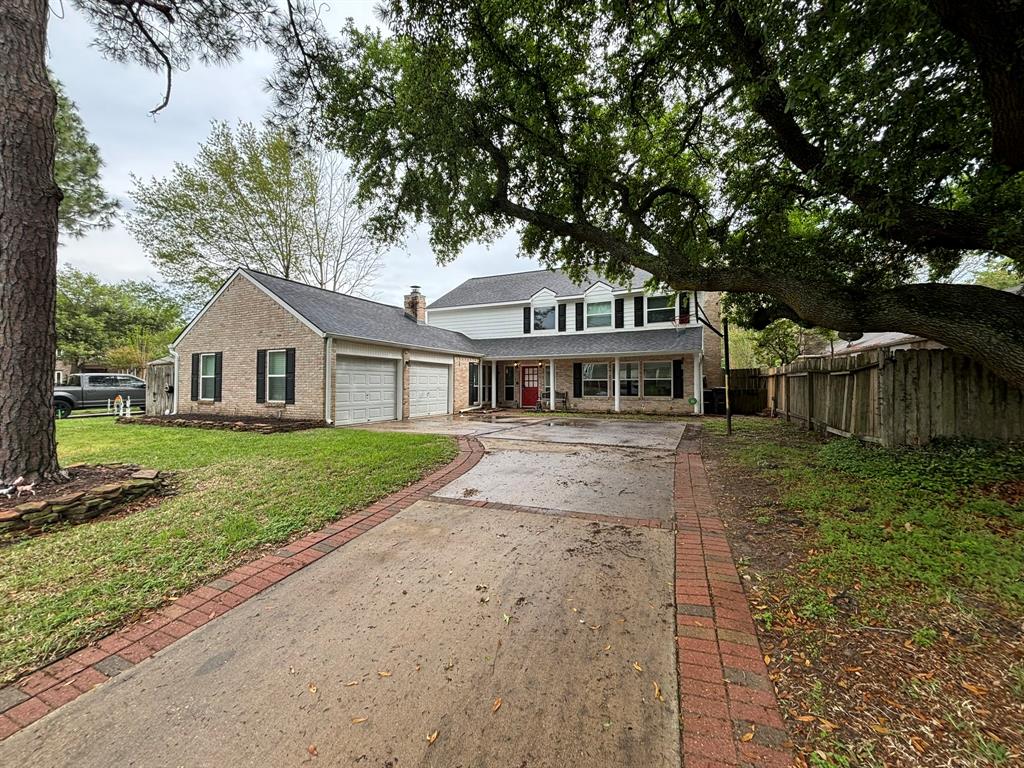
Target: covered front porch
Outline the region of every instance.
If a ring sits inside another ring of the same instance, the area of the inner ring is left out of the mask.
[[[491,357],[469,364],[469,403],[471,408],[503,408],[552,411],[567,410],[588,412],[690,414],[702,414],[704,380],[702,352],[698,350],[688,354],[642,354],[613,356],[601,355],[554,357]]]

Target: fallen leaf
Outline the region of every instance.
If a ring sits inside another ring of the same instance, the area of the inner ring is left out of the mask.
[[[923,754],[926,750],[926,744],[920,737],[916,736],[911,736],[910,740],[913,747],[919,754]]]
[[[989,691],[983,686],[977,686],[961,680],[960,685],[966,690],[977,696],[985,696]]]
[[[609,644],[605,646],[604,651],[606,652],[611,650],[612,646],[613,645]]]
[[[503,614],[502,618],[504,622],[506,625],[510,624],[512,618],[511,616],[507,614]]]
[[[378,671],[378,675],[382,678],[384,678],[392,676],[392,672],[388,671]]]
[[[817,718],[825,730],[830,731],[836,730],[839,726],[832,722],[822,717]]]
[[[439,735],[439,731],[435,730],[427,736],[428,745],[432,745],[437,739]]]
[[[501,697],[497,697],[494,701],[492,707],[492,713],[497,712],[502,705],[502,701]]]
[[[752,730],[743,734],[740,738],[741,742],[748,742],[752,740],[754,736],[754,731]]]
[[[805,715],[797,716],[795,719],[801,722],[814,722],[817,718],[814,716],[809,714]]]
[[[881,735],[887,735],[891,733],[889,729],[881,725],[875,724],[871,724],[870,726],[873,731]]]
[[[352,718],[352,724],[360,724],[367,721],[368,717],[355,717],[357,718]]]
[[[643,672],[643,667],[638,663],[640,662],[633,662],[632,666],[635,671],[639,672]]]
[[[599,625],[590,625],[589,627],[590,629],[595,631],[600,629],[602,625],[598,624]]]
[[[354,681],[347,682],[344,686],[349,687],[356,686],[360,684],[360,681],[356,680],[352,680]]]
[[[771,657],[767,655],[764,656],[764,661],[766,665],[771,665],[772,661]]]
[[[307,753],[313,757],[317,757],[318,753],[317,749],[315,745],[312,744],[307,747]]]
[[[311,694],[316,694],[316,693],[318,689],[315,683],[311,682],[308,685],[308,689]]]
[[[657,681],[652,681],[653,683],[655,700],[656,699],[659,701],[664,701],[663,695],[659,685]]]

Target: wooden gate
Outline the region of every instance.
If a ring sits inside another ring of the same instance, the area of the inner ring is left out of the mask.
[[[149,362],[146,367],[146,401],[145,408],[147,415],[165,415],[170,414],[174,406],[174,361],[170,356]]]

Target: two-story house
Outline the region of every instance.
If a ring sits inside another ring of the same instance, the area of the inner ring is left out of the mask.
[[[400,308],[317,288],[241,268],[231,276],[170,347],[175,363],[175,412],[321,419],[339,425],[455,413],[482,407],[567,409],[601,412],[701,413],[703,388],[721,384],[720,338],[698,322],[698,313],[718,324],[718,294],[649,295],[642,288],[650,276],[639,271],[629,285],[616,285],[595,275],[579,284],[560,271],[542,270],[469,279],[430,305],[415,285]]]

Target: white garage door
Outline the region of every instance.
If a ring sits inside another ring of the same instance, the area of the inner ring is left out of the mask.
[[[448,414],[450,365],[416,362],[410,364],[409,403],[410,417]]]
[[[397,360],[337,356],[335,388],[336,395],[335,424],[353,424],[396,419],[397,415]]]

